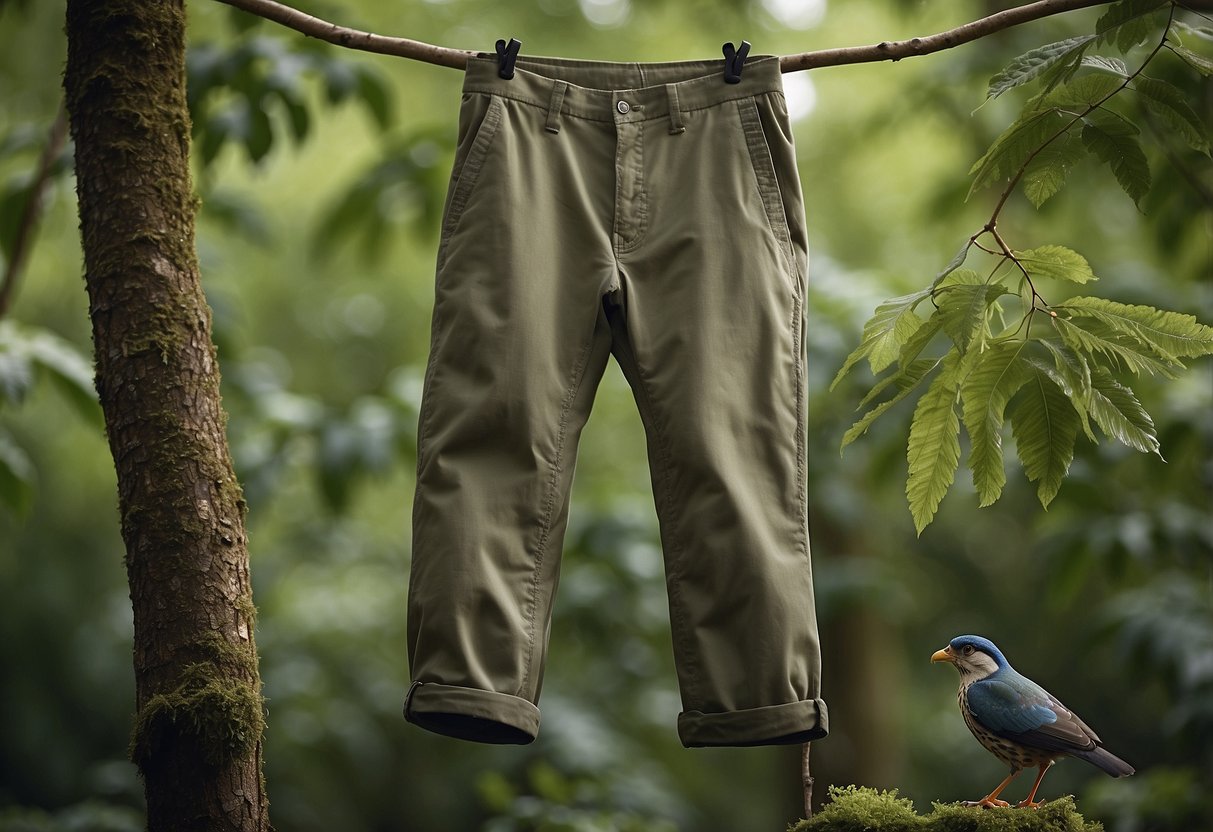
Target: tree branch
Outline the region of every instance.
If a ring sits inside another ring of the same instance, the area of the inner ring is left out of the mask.
[[[1023,6],[1012,8],[937,34],[893,42],[882,42],[871,46],[849,47],[806,52],[781,57],[781,68],[784,73],[824,67],[900,59],[933,53],[958,46],[1013,26],[1056,14],[1099,5],[1106,5],[1113,0],[1040,0]],[[305,35],[343,47],[406,58],[458,69],[466,69],[467,59],[478,52],[438,46],[410,39],[384,36],[340,26],[271,0],[217,0],[295,30]]]
[[[989,35],[1001,30],[1048,16],[1089,7],[1108,4],[1113,0],[1039,0],[1027,5],[1011,8],[934,35],[893,42],[882,42],[872,46],[848,47],[807,52],[781,57],[781,68],[784,73],[822,67],[881,61],[897,61],[905,58],[929,54],[958,46]]]
[[[31,247],[41,213],[44,193],[51,177],[52,167],[62,151],[68,131],[67,111],[61,102],[56,119],[51,128],[46,144],[40,157],[34,177],[29,187],[29,193],[21,214],[9,261],[0,280],[0,319],[6,314],[14,296],[16,286]]]

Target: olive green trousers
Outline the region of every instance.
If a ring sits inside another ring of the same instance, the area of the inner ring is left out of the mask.
[[[819,651],[807,530],[803,303],[808,253],[802,200],[777,58],[752,58],[736,85],[724,82],[722,61],[639,64],[520,58],[513,79],[500,79],[495,58],[473,57],[466,71],[456,159],[441,232],[431,346],[419,423],[408,632],[412,684],[404,711],[410,721],[434,732],[490,743],[530,743],[540,726],[539,698],[577,446],[608,358],[613,353],[630,384],[644,424],[665,560],[675,658],[683,707],[677,731],[686,746],[739,746],[802,742],[826,735],[828,714],[819,694]]]

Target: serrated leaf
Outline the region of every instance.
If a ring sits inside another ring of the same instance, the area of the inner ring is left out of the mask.
[[[916,530],[919,535],[932,520],[943,497],[954,480],[959,463],[959,421],[956,410],[958,354],[952,351],[945,359],[942,370],[919,400],[912,421],[907,447],[908,473],[906,493]]]
[[[1048,349],[1054,360],[1054,368],[1050,377],[1066,395],[1081,419],[1084,434],[1093,442],[1097,440],[1091,428],[1087,410],[1091,391],[1090,368],[1085,358],[1057,338],[1042,338],[1035,341]],[[1044,371],[1048,373],[1047,366]]]
[[[1149,190],[1151,183],[1149,166],[1136,135],[1136,128],[1126,124],[1119,118],[1096,111],[1088,114],[1081,135],[1084,145],[1102,161],[1108,164],[1122,189],[1138,204]]]
[[[1023,189],[1026,197],[1037,209],[1063,187],[1071,169],[1086,153],[1086,149],[1080,140],[1068,132],[1044,148],[1030,161],[1023,178]]]
[[[935,288],[950,274],[957,269],[965,262],[968,253],[975,242],[974,238],[968,238],[952,258],[936,276],[931,285],[931,289]]]
[[[915,360],[942,329],[942,320],[936,311],[915,332],[902,348],[899,358],[899,365],[904,368],[911,362]]]
[[[1208,154],[1210,146],[1205,127],[1200,117],[1187,101],[1187,96],[1178,88],[1168,82],[1153,78],[1139,76],[1133,83],[1132,88],[1143,96],[1143,102],[1148,109],[1180,135],[1193,149]]]
[[[1208,58],[1182,46],[1174,45],[1170,47],[1173,52],[1183,60],[1195,69],[1202,75],[1206,77],[1213,75],[1213,59]]]
[[[986,324],[990,304],[1003,294],[1010,294],[1009,290],[1000,282],[987,283],[983,277],[970,269],[958,269],[951,274],[946,282],[935,290],[933,297],[937,310],[932,317],[938,317],[940,326],[952,339],[963,354],[976,339],[986,331]]]
[[[1162,458],[1153,421],[1130,389],[1118,382],[1105,369],[1097,368],[1092,373],[1092,389],[1088,408],[1089,412],[1104,433],[1128,446],[1145,453],[1153,453]]]
[[[1068,120],[1055,110],[1046,110],[1023,115],[1001,134],[982,157],[975,162],[969,172],[975,177],[966,199],[982,188],[990,184],[1008,179],[1017,172],[1037,149],[1064,130]]]
[[[1095,39],[1095,35],[1082,35],[1038,47],[1015,58],[1000,72],[990,79],[987,98],[994,98],[1009,90],[1034,80],[1046,70],[1060,62],[1074,59],[1076,51],[1080,53]]]
[[[1082,66],[1113,75],[1123,79],[1129,75],[1128,68],[1122,59],[1097,55],[1084,55],[1081,62]]]
[[[1045,509],[1056,495],[1072,461],[1080,417],[1063,390],[1055,384],[1048,370],[1029,361],[1029,377],[1017,396],[1009,414],[1018,457],[1029,480],[1037,483],[1038,498]]]
[[[1097,21],[1096,32],[1102,42],[1116,43],[1120,51],[1124,52],[1144,39],[1153,26],[1150,13],[1164,4],[1166,0],[1124,0],[1111,6]]]
[[[1115,329],[1104,321],[1089,317],[1068,318],[1059,312],[1058,317],[1050,319],[1065,343],[1077,351],[1093,358],[1104,358],[1136,373],[1146,372],[1170,378],[1176,378],[1171,367],[1182,366],[1174,359],[1158,355],[1152,348],[1145,346],[1137,339]]]
[[[1124,79],[1102,74],[1092,74],[1080,77],[1063,84],[1033,100],[1026,106],[1040,109],[1055,108],[1066,110],[1083,110],[1098,104],[1116,93],[1124,85]]]
[[[846,359],[831,383],[829,390],[834,388],[856,363],[866,357],[874,374],[880,372],[898,359],[902,345],[923,322],[914,311],[915,307],[929,296],[929,289],[888,300],[879,305],[864,327],[861,343]]]
[[[993,345],[977,359],[961,386],[962,410],[965,426],[970,438],[969,462],[981,506],[988,506],[998,499],[1006,480],[1002,451],[1002,430],[1007,402],[1028,379],[1029,371],[1025,359],[1026,341],[1005,341]]]
[[[1057,245],[1045,245],[1038,248],[1015,253],[1016,259],[1033,278],[1045,278],[1083,284],[1097,279],[1085,258],[1068,248]]]
[[[840,454],[849,445],[865,433],[877,418],[909,395],[939,362],[926,359],[912,362],[905,368],[885,378],[873,388],[861,403],[860,408],[872,401],[891,385],[896,384],[898,389],[894,397],[879,404],[865,413],[851,427],[843,436],[840,446]]]
[[[1202,324],[1192,315],[1158,309],[1149,306],[1124,304],[1102,298],[1081,296],[1069,299],[1058,308],[1100,320],[1119,332],[1130,336],[1167,358],[1191,358],[1213,354],[1213,328]]]

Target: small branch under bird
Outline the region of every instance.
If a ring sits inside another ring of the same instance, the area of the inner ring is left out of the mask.
[[[978,741],[990,752],[1010,768],[1010,773],[990,794],[978,801],[966,801],[966,806],[1005,807],[1011,805],[997,797],[1024,768],[1040,767],[1028,797],[1017,806],[1036,808],[1045,801],[1033,802],[1046,771],[1061,757],[1069,756],[1084,760],[1116,778],[1134,774],[1133,767],[1104,748],[1098,736],[1080,718],[1044,689],[1012,668],[1000,650],[988,639],[971,634],[953,638],[947,646],[931,655],[932,662],[951,662],[960,674],[958,701],[965,722]]]

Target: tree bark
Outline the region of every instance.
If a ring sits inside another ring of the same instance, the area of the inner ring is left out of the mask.
[[[195,203],[189,169],[190,126],[185,97],[185,17],[183,0],[67,0],[68,58],[64,82],[75,148],[80,220],[96,362],[96,380],[117,475],[120,519],[134,616],[136,715],[130,753],[145,783],[149,832],[207,830],[262,832],[270,829],[260,763],[264,713],[253,633],[254,621],[242,492],[233,472],[226,438],[210,312],[201,289],[194,240]]]

